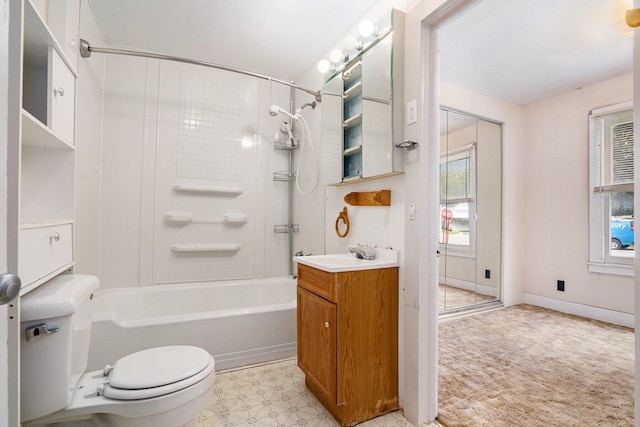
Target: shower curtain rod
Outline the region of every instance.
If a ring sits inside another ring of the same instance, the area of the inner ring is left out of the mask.
[[[155,59],[161,59],[208,67],[250,76],[288,86],[295,89],[303,91],[314,96],[316,102],[321,102],[321,92],[299,86],[293,83],[263,75],[249,71],[203,61],[186,58],[141,51],[120,49],[92,47],[88,41],[80,38],[80,53],[83,58],[91,57],[92,52],[143,57]]]

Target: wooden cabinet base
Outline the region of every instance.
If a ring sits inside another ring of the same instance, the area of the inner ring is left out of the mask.
[[[368,420],[380,416],[390,413],[399,409],[398,398],[391,399],[389,402],[381,402],[374,408],[365,408],[367,409],[349,407],[348,404],[337,405],[325,396],[312,378],[306,377],[305,384],[309,390],[331,414],[341,426],[351,426]]]
[[[299,264],[298,275],[298,364],[304,373],[306,386],[342,426],[350,426],[398,409],[398,267],[358,271],[332,273]]]

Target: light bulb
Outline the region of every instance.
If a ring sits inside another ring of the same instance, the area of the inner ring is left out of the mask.
[[[342,62],[344,59],[344,55],[341,49],[337,48],[334,49],[330,51],[329,57],[331,61],[332,62],[336,64]]]
[[[362,42],[359,40],[354,36],[350,34],[345,38],[344,44],[345,42],[345,47],[348,51],[353,50],[362,50],[363,46],[362,47]]]
[[[359,33],[364,37],[368,37],[373,34],[373,33],[375,29],[373,22],[367,19],[362,21],[359,26]]]
[[[318,70],[323,74],[329,71],[331,65],[328,60],[324,59],[318,62]]]

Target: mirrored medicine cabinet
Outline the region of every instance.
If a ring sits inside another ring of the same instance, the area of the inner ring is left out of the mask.
[[[392,9],[376,23],[377,34],[352,58],[328,78],[322,90],[322,133],[323,185],[334,185],[358,181],[363,179],[393,175],[402,171],[403,153],[393,145],[402,139],[402,87],[404,40],[404,13]]]

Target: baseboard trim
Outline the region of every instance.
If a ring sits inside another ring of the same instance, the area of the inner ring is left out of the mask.
[[[497,291],[495,287],[484,285],[473,282],[449,277],[439,276],[439,283],[444,284],[468,291],[475,292],[482,295],[498,298]]]
[[[523,298],[524,303],[551,309],[565,313],[572,314],[617,325],[634,328],[635,316],[632,314],[620,312],[612,310],[559,300],[527,293],[524,293]]]

